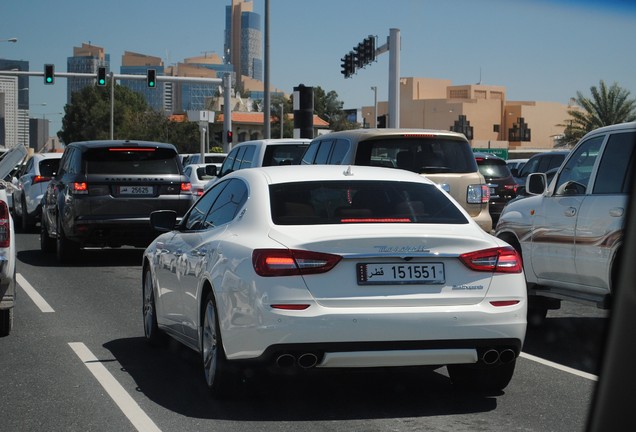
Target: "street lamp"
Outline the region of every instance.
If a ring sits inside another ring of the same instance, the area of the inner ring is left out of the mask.
[[[377,86],[372,86],[371,89],[374,93],[374,110],[373,115],[374,123],[373,121],[374,127],[375,128],[377,128]]]

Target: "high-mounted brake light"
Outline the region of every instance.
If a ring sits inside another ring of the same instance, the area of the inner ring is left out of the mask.
[[[153,152],[157,150],[154,148],[142,147],[138,148],[134,147],[130,148],[126,147],[122,147],[120,148],[109,148],[109,151],[116,152]]]
[[[254,269],[257,274],[263,277],[305,275],[323,273],[329,271],[340,261],[342,257],[338,255],[302,250],[278,249],[257,249],[253,251],[252,260]]]
[[[342,223],[410,223],[412,219],[408,218],[344,218],[339,221]]]
[[[403,137],[410,137],[429,138],[436,138],[436,135],[432,134],[418,133],[406,133],[408,134],[403,134]]]
[[[499,247],[462,254],[458,258],[469,268],[476,271],[508,273],[520,273],[522,270],[522,261],[520,256],[514,248],[510,247]]]

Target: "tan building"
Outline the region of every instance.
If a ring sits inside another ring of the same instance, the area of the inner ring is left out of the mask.
[[[459,131],[465,134],[474,148],[497,148],[512,151],[545,151],[553,148],[557,137],[564,132],[564,125],[570,117],[567,112],[571,106],[554,102],[507,101],[505,87],[479,84],[469,85],[451,85],[450,80],[408,77],[400,79],[400,127],[411,128],[424,128]],[[362,107],[362,114],[366,124],[373,125],[373,107]],[[388,102],[379,102],[377,116],[383,116],[388,114]]]

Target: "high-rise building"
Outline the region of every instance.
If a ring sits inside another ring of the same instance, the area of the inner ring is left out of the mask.
[[[96,74],[99,67],[106,67],[109,71],[110,59],[109,54],[106,54],[103,48],[89,44],[82,43],[81,47],[73,47],[73,56],[67,58],[67,71],[70,72]],[[76,92],[81,91],[84,87],[95,84],[95,78],[90,78],[68,77],[67,82],[67,103],[70,104],[72,100],[72,94]]]
[[[15,77],[7,76],[0,76],[0,147],[10,148],[19,143],[29,146],[29,78],[26,74]],[[0,59],[0,70],[6,70],[29,71],[29,62],[21,60]]]
[[[125,51],[122,57],[121,74],[142,75],[146,76],[148,69],[154,69],[157,76],[164,75],[164,64],[161,58],[132,52]],[[164,108],[164,83],[159,80],[154,88],[148,86],[146,80],[129,80],[121,79],[120,84],[134,91],[143,95],[146,101],[151,108],[156,111],[163,112]]]
[[[259,14],[253,12],[253,2],[245,0],[231,0],[231,5],[226,7],[226,20],[224,51],[224,61],[232,64],[237,80],[242,81],[242,76],[262,80],[263,69],[262,62],[262,33]]]

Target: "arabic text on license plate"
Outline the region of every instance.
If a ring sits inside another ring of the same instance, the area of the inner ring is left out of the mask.
[[[357,276],[358,284],[362,285],[377,284],[441,284],[445,283],[444,263],[438,262],[434,263],[407,263],[403,264],[395,263],[379,263],[357,264]]]
[[[152,186],[120,186],[119,191],[120,195],[153,195],[153,190]]]

